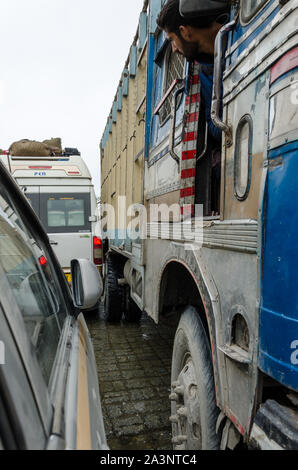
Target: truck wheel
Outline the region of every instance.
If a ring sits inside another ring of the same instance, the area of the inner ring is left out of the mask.
[[[118,322],[121,320],[123,313],[123,288],[118,285],[118,279],[121,277],[116,263],[112,256],[108,256],[105,263],[105,271],[104,294],[104,320],[111,322]]]
[[[142,314],[142,312],[137,305],[133,300],[131,297],[129,292],[127,292],[126,304],[124,313],[124,317],[127,322],[132,323],[136,323],[140,321]]]
[[[170,398],[172,402],[172,414],[171,418],[174,450],[216,450],[220,448],[220,438],[216,433],[216,424],[219,413],[216,403],[211,350],[203,324],[195,308],[187,307],[182,316],[176,334],[174,345],[172,367],[172,393]]]

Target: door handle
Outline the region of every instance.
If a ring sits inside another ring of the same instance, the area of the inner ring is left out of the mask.
[[[50,241],[50,244],[53,246],[57,246],[58,244],[58,242]]]

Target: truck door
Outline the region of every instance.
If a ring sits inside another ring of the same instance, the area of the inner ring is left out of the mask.
[[[91,207],[90,192],[89,188],[70,188],[69,191],[60,192],[56,187],[45,187],[41,188],[40,205],[40,217],[55,252],[62,267],[66,273],[70,273],[70,261],[75,258],[82,258],[92,260],[92,238],[90,216],[91,218]]]

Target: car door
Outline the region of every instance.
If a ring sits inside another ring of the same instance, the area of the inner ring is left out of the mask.
[[[41,418],[44,431],[44,441],[36,443],[33,448],[64,449],[107,449],[101,409],[96,367],[91,340],[83,316],[76,312],[71,301],[69,287],[38,218],[5,169],[0,164],[0,296],[5,318],[11,331],[32,391],[38,413]],[[32,441],[26,441],[24,447],[33,449]],[[18,384],[19,374],[13,374],[12,379]],[[29,423],[25,418],[21,420],[26,429]],[[21,397],[16,397],[16,403],[23,403]],[[36,436],[41,432],[32,427]],[[19,431],[16,425],[15,432]]]

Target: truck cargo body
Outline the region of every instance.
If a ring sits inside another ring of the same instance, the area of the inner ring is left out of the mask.
[[[131,51],[128,61],[128,95],[122,94],[122,109],[114,104],[101,144],[103,176],[102,202],[110,204],[113,198],[128,196],[127,207],[121,202],[122,227],[116,219],[115,233],[106,229],[105,253],[110,262],[105,265],[122,284],[128,284],[118,298],[125,314],[128,290],[132,301],[158,323],[174,313],[180,321],[174,345],[172,379],[173,442],[176,449],[235,447],[241,442],[261,448],[297,448],[298,336],[297,272],[297,179],[296,174],[298,126],[297,104],[298,62],[298,1],[275,1],[241,2],[232,7],[229,29],[223,36],[228,38],[223,72],[217,69],[213,84],[223,83],[223,117],[217,116],[224,128],[221,152],[206,130],[206,120],[200,80],[201,66],[197,63],[187,63],[171,52],[165,33],[156,30],[156,17],[164,1],[152,0],[145,2],[135,43],[138,57],[136,75],[130,75],[133,62]],[[200,388],[200,359],[186,332],[203,328],[208,339],[217,409],[212,419],[197,410],[198,418],[192,418],[204,393]],[[130,118],[122,114],[133,98],[144,71],[138,69],[144,62],[146,71],[146,111],[144,129],[139,130],[137,99]],[[132,239],[129,223],[136,214],[147,221],[145,234],[142,226]],[[183,334],[189,346],[185,361],[177,372],[177,362]],[[192,381],[199,397],[197,403],[186,391],[188,380]],[[198,235],[192,238],[197,213],[203,215]],[[144,13],[147,17],[145,44],[138,47],[144,27]],[[125,133],[120,133],[120,122],[134,125]],[[191,379],[186,378],[186,369],[194,371]],[[214,430],[212,440],[207,432],[213,426]],[[121,95],[122,79],[116,96]],[[134,211],[126,212],[132,203]],[[164,204],[169,214],[161,209]]]

